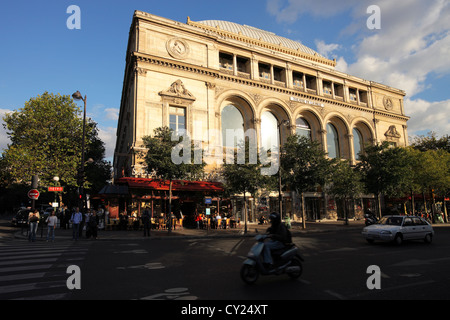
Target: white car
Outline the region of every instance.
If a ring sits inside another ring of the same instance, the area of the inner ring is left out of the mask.
[[[370,243],[374,242],[375,240],[380,241],[393,241],[397,244],[401,244],[405,240],[423,240],[427,243],[431,243],[434,235],[434,231],[431,225],[425,220],[420,217],[414,216],[407,216],[394,215],[390,216],[385,216],[376,224],[365,227],[362,232],[363,237]]]

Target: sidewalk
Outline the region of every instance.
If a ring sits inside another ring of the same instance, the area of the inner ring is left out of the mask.
[[[258,233],[264,233],[270,224],[260,225],[256,223],[248,223],[247,228],[247,233],[243,232],[245,228],[243,222],[237,228],[227,229],[198,229],[184,228],[173,230],[170,233],[166,230],[151,230],[150,237],[143,237],[143,230],[117,230],[113,231],[99,230],[97,241],[106,240],[125,240],[134,239],[139,240],[146,239],[150,240],[161,239],[188,238],[219,238],[242,237],[253,237]],[[305,235],[309,233],[342,231],[349,230],[361,230],[364,226],[364,220],[356,221],[349,221],[347,226],[342,219],[337,221],[307,222],[304,230],[301,223],[293,222],[290,230],[293,236]],[[55,231],[55,242],[72,240],[72,229],[63,229],[57,228]],[[36,241],[46,241],[47,229],[44,227],[41,234],[41,230],[39,227],[36,237]],[[27,239],[26,228],[23,233],[20,228],[14,233],[14,237],[20,239]],[[78,241],[93,241],[95,240],[86,239],[84,230],[82,238]]]

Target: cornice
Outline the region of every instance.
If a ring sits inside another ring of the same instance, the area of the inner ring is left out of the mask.
[[[389,112],[374,109],[370,107],[366,107],[357,105],[343,101],[335,100],[301,91],[254,80],[231,75],[226,73],[182,62],[154,56],[137,52],[133,52],[133,56],[137,62],[143,62],[172,69],[189,72],[227,82],[234,83],[240,86],[245,85],[286,95],[290,97],[302,98],[320,103],[324,103],[354,110],[372,113],[372,114],[396,119],[406,121],[410,119],[410,117],[405,116]],[[140,68],[145,69],[141,64]]]

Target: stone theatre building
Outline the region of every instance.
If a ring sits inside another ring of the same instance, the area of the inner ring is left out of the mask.
[[[367,143],[376,143],[386,140],[398,146],[407,146],[407,118],[403,106],[404,91],[340,72],[335,69],[336,61],[330,60],[300,43],[257,28],[220,20],[192,21],[188,18],[186,24],[139,11],[135,11],[130,29],[114,161],[115,178],[128,177],[149,178],[137,154],[142,148],[142,136],[152,135],[156,127],[167,126],[175,130],[186,130],[194,141],[201,141],[204,148],[209,149],[230,147],[225,139],[225,129],[255,130],[258,147],[272,148],[274,141],[285,141],[289,134],[298,133],[320,142],[329,157],[348,158],[354,165],[358,160],[358,155]],[[334,205],[322,192],[311,192],[307,197],[308,218],[323,218],[328,210],[334,211]],[[287,212],[295,213],[298,199],[289,192],[285,192]],[[269,198],[277,196],[278,192],[267,195],[266,204],[270,205]],[[256,212],[258,205],[255,201],[251,207]]]

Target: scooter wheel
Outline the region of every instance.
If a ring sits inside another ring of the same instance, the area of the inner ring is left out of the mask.
[[[259,273],[256,267],[257,266],[247,265],[249,264],[244,264],[241,269],[240,274],[241,278],[244,282],[248,284],[252,284],[256,282],[259,276]]]
[[[294,259],[293,257],[290,267],[298,267],[298,271],[293,272],[289,272],[287,273],[290,278],[295,279],[299,278],[302,275],[303,269],[302,263],[300,259],[296,257]]]

